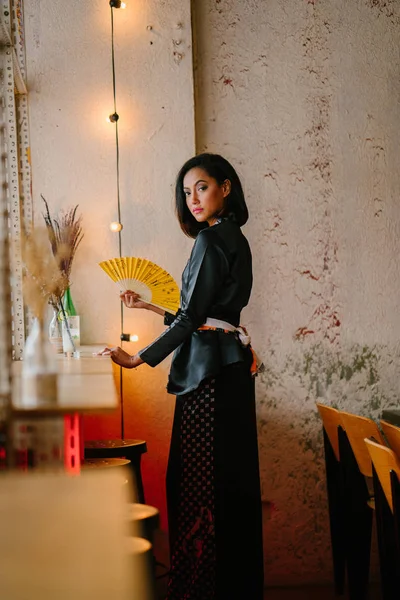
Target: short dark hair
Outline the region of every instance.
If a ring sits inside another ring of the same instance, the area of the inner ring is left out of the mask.
[[[183,165],[178,174],[176,181],[175,195],[176,207],[176,211],[180,226],[183,232],[190,237],[195,238],[202,229],[208,227],[208,223],[198,223],[188,208],[186,202],[186,198],[183,187],[183,181],[186,174],[193,168],[201,168],[211,177],[215,179],[220,186],[224,181],[229,180],[231,184],[231,191],[227,197],[223,215],[227,217],[232,218],[241,226],[247,222],[249,215],[241,183],[239,177],[234,168],[225,158],[217,154],[208,153],[204,153],[195,156],[190,159]]]

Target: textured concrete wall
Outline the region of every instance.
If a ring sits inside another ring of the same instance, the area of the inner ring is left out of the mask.
[[[255,257],[255,284],[251,302],[242,319],[253,334],[254,344],[267,368],[257,382],[260,449],[264,508],[266,584],[320,582],[331,578],[331,568],[321,432],[315,406],[316,400],[378,419],[383,407],[399,405],[399,290],[400,213],[399,192],[400,2],[373,0],[195,0],[196,54],[196,114],[198,150],[218,151],[233,161],[242,176],[252,217],[245,229]]]
[[[85,2],[78,0],[24,0],[32,157],[33,187],[36,222],[41,223],[41,193],[55,211],[77,204],[83,215],[84,240],[77,254],[72,273],[72,295],[81,318],[83,343],[118,343],[120,331],[120,305],[117,288],[97,266],[98,262],[118,255],[118,237],[109,231],[109,223],[117,218],[115,128],[105,118],[113,112],[110,11],[108,0]],[[182,235],[173,213],[173,189],[176,172],[184,161],[194,153],[194,116],[190,5],[189,0],[136,0],[127,4],[127,9],[114,11],[118,109],[119,115],[121,200],[123,221],[122,244],[123,254],[150,258],[167,269],[179,280],[192,243]],[[146,439],[149,451],[144,459],[144,472],[147,500],[165,511],[164,479],[174,398],[166,394],[168,360],[157,369],[146,366],[137,371],[124,373],[125,437]],[[124,345],[132,353],[155,338],[164,328],[160,317],[151,313],[125,310],[125,330],[139,335],[140,343]],[[86,436],[90,438],[120,437],[120,414],[111,417],[86,419]]]
[[[315,399],[378,418],[383,406],[398,404],[399,332],[399,170],[399,2],[387,0],[194,0],[196,33],[197,125],[198,150],[208,149],[221,152],[234,162],[243,178],[252,217],[245,229],[252,246],[256,264],[254,294],[242,321],[251,328],[255,345],[267,368],[257,383],[264,512],[266,576],[267,584],[328,580],[330,576],[330,555],[320,428],[315,409]],[[82,318],[83,340],[117,342],[119,331],[119,304],[114,289],[95,263],[117,254],[117,240],[107,228],[116,215],[114,129],[104,119],[112,110],[109,11],[108,1],[25,0],[25,9],[32,145],[33,191],[39,221],[41,192],[55,209],[79,203],[84,216],[85,238],[73,271],[73,295]],[[177,168],[194,151],[191,42],[189,1],[136,1],[116,15],[116,52],[121,144],[121,189],[123,222],[123,253],[149,256],[170,270],[178,280],[191,244],[182,236],[172,214],[172,185]],[[147,439],[149,449],[144,466],[147,500],[164,509],[163,483],[174,400],[164,392],[168,362],[153,370],[147,367],[125,375],[125,435]],[[163,329],[156,315],[132,313],[126,315],[126,329],[139,334],[142,346]],[[112,419],[91,419],[87,424],[89,437],[119,435],[119,415]]]

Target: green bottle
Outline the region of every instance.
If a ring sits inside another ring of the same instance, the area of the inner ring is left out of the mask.
[[[64,295],[63,300],[63,306],[67,317],[68,316],[76,316],[77,314],[74,304],[73,303],[70,288],[68,287]]]

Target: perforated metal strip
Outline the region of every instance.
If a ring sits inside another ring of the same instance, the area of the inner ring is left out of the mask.
[[[9,216],[9,231],[11,246],[11,280],[12,302],[12,339],[14,358],[21,358],[24,345],[25,333],[25,320],[22,290],[21,230],[23,214],[20,191],[19,139],[17,123],[17,109],[15,96],[16,86],[16,79],[20,79],[21,68],[16,78],[15,62],[18,58],[14,49],[10,43],[13,39],[12,30],[12,16],[9,0],[2,0],[1,4],[2,10],[1,19],[2,23],[1,30],[2,37],[8,38],[7,43],[1,45],[0,57],[2,74],[1,99],[3,115],[4,131],[2,151],[6,158],[5,177],[6,175],[5,189],[7,197]]]
[[[4,421],[3,408],[9,403],[11,388],[11,305],[10,272],[9,233],[9,222],[7,204],[7,199],[4,186],[2,185],[0,190],[0,285],[1,289],[0,300],[0,406],[0,422]],[[6,180],[6,168],[5,157],[0,162],[0,181],[3,185]],[[0,127],[0,143],[4,143],[3,139],[5,131],[4,127]]]
[[[0,277],[0,401],[0,472],[10,465],[9,428],[9,415],[11,404],[11,382],[12,378],[11,367],[11,305],[10,272],[9,233],[9,222],[6,191],[4,184],[6,180],[6,158],[2,156],[0,162]],[[5,126],[0,125],[0,147],[4,147]],[[0,72],[0,86],[4,74]]]
[[[14,57],[20,69],[14,73],[20,73],[20,83],[16,79],[17,91],[16,99],[19,160],[21,203],[24,227],[29,230],[33,222],[33,207],[31,189],[30,139],[29,134],[29,124],[28,97],[25,83],[26,79],[26,66],[25,41],[22,0],[13,0],[13,25]]]

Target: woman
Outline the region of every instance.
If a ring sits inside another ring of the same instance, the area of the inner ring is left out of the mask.
[[[252,263],[249,245],[240,228],[248,220],[248,213],[239,177],[229,162],[219,155],[201,154],[187,161],[178,174],[176,185],[176,211],[183,233],[195,238],[192,252],[182,276],[181,306],[176,317],[141,301],[137,294],[128,291],[120,297],[128,308],[145,308],[162,314],[168,327],[158,339],[133,357],[119,348],[109,350],[112,359],[123,367],[134,368],[145,362],[153,368],[175,350],[167,390],[177,396],[167,475],[167,492],[171,561],[167,600],[262,600],[263,594],[262,524],[254,388],[252,373],[253,357],[244,331],[239,328],[241,309],[248,304],[252,285]]]

